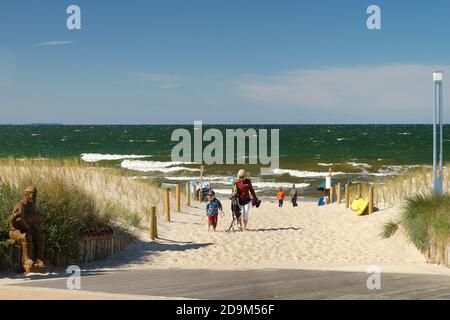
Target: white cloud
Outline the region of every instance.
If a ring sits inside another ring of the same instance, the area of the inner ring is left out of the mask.
[[[427,115],[431,109],[432,97],[432,72],[436,70],[444,70],[444,76],[450,74],[450,65],[443,66],[412,64],[394,64],[392,65],[341,67],[332,67],[320,69],[301,69],[265,76],[246,75],[237,81],[237,87],[240,94],[253,101],[281,106],[293,106],[305,112],[323,111],[332,110],[347,113],[359,111],[379,117],[380,113],[389,112],[394,116],[400,116],[402,112]],[[444,96],[450,96],[450,86],[444,86]],[[390,121],[385,115],[386,121]]]
[[[44,46],[57,46],[71,44],[76,42],[74,41],[47,41],[49,42],[45,42],[34,44],[33,46],[39,47]]]

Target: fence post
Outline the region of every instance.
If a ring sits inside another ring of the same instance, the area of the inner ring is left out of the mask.
[[[185,191],[186,205],[188,207],[190,207],[190,186],[189,182],[187,182],[185,187]]]
[[[204,167],[202,164],[201,168],[200,177],[200,185],[199,200],[200,204],[203,200],[203,173]]]
[[[361,184],[358,184],[357,187],[357,199],[360,199],[362,197]]]
[[[369,204],[368,213],[369,215],[373,213],[373,209],[374,193],[374,188],[372,187],[370,187],[369,192]]]
[[[156,211],[156,207],[152,206],[150,209],[150,234],[151,240],[155,240],[155,239],[157,236],[157,224]]]
[[[338,190],[337,188],[337,203],[340,204],[341,202],[341,183],[338,183],[337,186]]]
[[[350,200],[349,202],[350,197],[349,190],[349,185],[347,182],[345,185],[345,202],[346,208],[349,208],[349,204]]]
[[[180,184],[177,184],[176,187],[176,212],[181,212],[181,188]]]
[[[197,195],[196,184],[194,184],[193,187],[193,197],[194,201],[198,201]]]
[[[170,203],[169,192],[169,188],[166,188],[165,190],[164,205],[165,209],[165,213],[166,221],[169,222],[170,222]]]

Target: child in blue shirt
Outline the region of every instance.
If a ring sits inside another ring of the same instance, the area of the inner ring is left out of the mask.
[[[216,198],[215,197],[215,192],[211,189],[208,193],[208,200],[206,204],[206,214],[208,217],[208,231],[210,231],[210,227],[212,226],[213,227],[213,231],[215,232],[217,225],[219,211],[223,217],[223,214],[224,216],[222,205],[220,201]]]

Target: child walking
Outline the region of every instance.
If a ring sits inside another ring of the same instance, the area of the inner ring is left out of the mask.
[[[281,207],[283,206],[283,202],[285,195],[283,191],[282,192],[282,187],[280,187],[278,192],[277,194],[277,198],[279,202],[279,205],[277,206]]]
[[[208,200],[206,204],[206,214],[208,217],[208,230],[209,232],[212,225],[214,233],[216,230],[218,218],[219,211],[223,217],[223,214],[224,216],[222,205],[220,201],[216,198],[215,197],[215,192],[211,189],[208,193]]]

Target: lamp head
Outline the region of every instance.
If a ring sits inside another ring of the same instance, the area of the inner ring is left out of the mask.
[[[433,81],[435,82],[444,80],[443,79],[443,72],[441,71],[437,71],[433,72]]]

